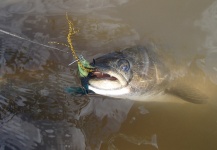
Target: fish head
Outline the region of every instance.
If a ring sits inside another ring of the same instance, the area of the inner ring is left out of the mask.
[[[150,95],[150,90],[156,83],[157,79],[156,78],[156,71],[155,62],[152,56],[150,58],[147,48],[139,46],[127,48],[126,49],[116,52],[109,53],[98,58],[94,59],[90,66],[95,66],[95,70],[89,74],[88,84],[88,88],[98,94],[112,97],[132,99],[141,95],[149,93]]]

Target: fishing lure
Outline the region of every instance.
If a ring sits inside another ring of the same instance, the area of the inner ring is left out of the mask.
[[[71,87],[66,90],[68,93],[75,94],[87,94],[88,92],[87,77],[89,73],[94,71],[94,67],[90,65],[90,64],[87,60],[86,61],[82,55],[81,55],[78,57],[75,51],[72,42],[72,38],[75,33],[79,32],[74,29],[74,24],[69,20],[67,12],[66,14],[66,18],[68,22],[69,30],[67,37],[68,46],[67,44],[66,44],[55,42],[50,42],[48,43],[60,44],[69,47],[73,56],[75,59],[76,60],[69,64],[70,65],[71,65],[76,62],[77,62],[78,66],[79,75],[81,79],[82,85],[84,87]],[[43,46],[49,48],[56,49],[56,50],[68,53],[68,52],[62,50],[55,47],[53,47],[43,44],[30,40],[9,32],[5,31],[1,29],[0,28],[0,32],[20,39],[25,40],[29,42]]]
[[[90,93],[90,91],[88,89],[88,80],[87,78],[89,73],[94,71],[94,67],[90,65],[90,64],[82,55],[78,56],[77,55],[74,48],[72,43],[73,35],[80,31],[77,30],[77,32],[74,27],[74,25],[71,20],[70,21],[67,12],[66,14],[66,19],[68,23],[69,30],[68,32],[67,39],[68,45],[63,43],[54,42],[50,42],[48,43],[52,43],[66,46],[70,48],[71,50],[72,56],[73,56],[75,60],[71,63],[70,62],[69,66],[77,62],[78,66],[78,70],[81,81],[82,87],[69,87],[65,89],[66,92],[71,94],[74,95],[84,95]]]
[[[89,73],[94,71],[94,67],[90,65],[90,64],[87,60],[86,61],[82,55],[78,56],[80,57],[77,56],[72,43],[72,36],[78,32],[79,31],[75,31],[73,23],[69,20],[67,13],[66,14],[66,18],[68,22],[69,27],[69,31],[67,37],[67,41],[71,50],[72,54],[75,59],[75,61],[68,65],[74,64],[72,63],[76,62],[78,63],[78,67],[79,75],[81,79],[81,81],[82,87],[72,87],[66,88],[66,91],[71,94],[75,95],[79,94],[84,95],[89,93],[92,92],[88,90],[88,82],[87,77]]]
[[[73,56],[78,64],[78,68],[80,77],[87,77],[89,73],[94,71],[94,67],[92,67],[88,61],[84,59],[82,55],[78,57],[76,54],[76,53],[72,44],[72,36],[78,32],[79,31],[75,31],[73,23],[69,20],[67,13],[66,14],[66,18],[68,22],[69,27],[69,31],[67,37],[67,41],[71,50]]]

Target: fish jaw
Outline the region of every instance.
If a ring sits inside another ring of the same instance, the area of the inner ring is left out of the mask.
[[[121,88],[113,90],[108,90],[96,88],[90,85],[89,84],[89,88],[92,92],[93,91],[97,94],[106,96],[120,98],[124,95],[126,95],[130,93],[130,87],[128,86]]]

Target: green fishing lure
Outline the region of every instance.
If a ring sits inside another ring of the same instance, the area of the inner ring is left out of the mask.
[[[85,95],[90,93],[94,93],[88,89],[88,74],[95,69],[94,68],[94,67],[90,65],[90,63],[86,60],[84,58],[81,54],[78,58],[79,58],[78,66],[78,70],[82,86],[83,87],[69,87],[65,89],[66,92],[72,95],[76,96]]]
[[[82,55],[79,56],[79,60],[80,64],[79,62],[78,65],[79,76],[83,78],[87,77],[90,71],[88,70],[93,70],[94,68],[94,67],[90,65],[90,63],[86,60],[84,59]],[[82,65],[80,65],[81,62]]]

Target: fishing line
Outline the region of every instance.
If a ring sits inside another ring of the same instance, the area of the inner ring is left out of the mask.
[[[76,62],[78,63],[78,68],[81,76],[87,77],[85,76],[89,75],[87,74],[94,71],[94,68],[91,66],[90,66],[89,62],[84,59],[82,55],[78,57],[76,54],[76,53],[72,44],[72,36],[78,32],[80,31],[76,30],[78,31],[75,31],[74,26],[74,24],[69,20],[67,12],[66,13],[66,18],[68,22],[69,30],[67,37],[67,41],[71,50],[72,54],[75,59],[75,61],[70,64],[74,64],[72,63]]]
[[[70,52],[67,52],[58,48],[50,46],[36,42],[22,37],[12,33],[5,31],[1,29],[0,28],[0,32],[1,32],[8,35],[21,39],[35,44],[43,46],[48,48],[55,49],[62,52],[68,53]]]
[[[74,60],[76,61],[71,62],[68,66],[72,65],[73,64],[79,60]]]
[[[69,45],[62,43],[54,42],[50,42],[48,43],[63,45],[69,47],[73,56],[75,59],[76,60],[69,64],[69,66],[76,62],[78,63],[78,66],[79,72],[82,77],[86,77],[88,74],[89,73],[94,71],[94,67],[91,66],[88,61],[85,60],[82,55],[78,57],[76,53],[72,44],[72,36],[78,32],[80,31],[76,30],[78,31],[75,31],[74,26],[74,24],[69,20],[67,12],[66,13],[66,18],[68,22],[69,30],[67,37],[67,41]],[[17,35],[6,31],[1,29],[0,28],[0,32],[26,41],[39,45],[49,48],[57,50],[63,52],[68,53],[70,52],[67,52],[58,48],[50,46],[33,41]]]

